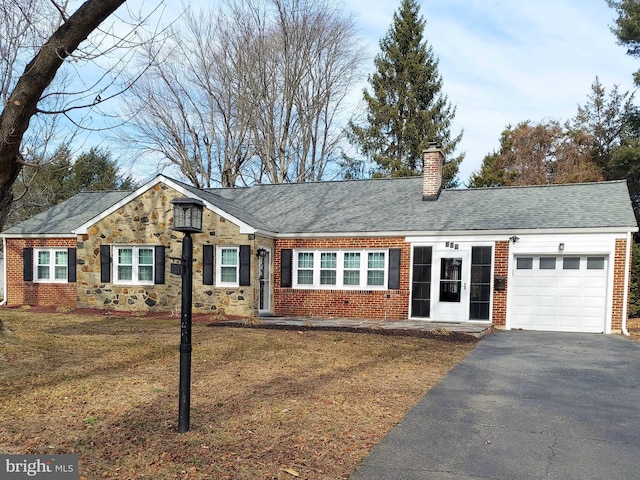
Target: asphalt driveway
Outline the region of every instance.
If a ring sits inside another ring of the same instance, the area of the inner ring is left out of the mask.
[[[616,335],[571,334],[513,331],[498,331],[481,341],[476,348],[415,406],[372,452],[352,476],[350,480],[469,479],[560,479],[567,480],[640,478],[640,344]]]

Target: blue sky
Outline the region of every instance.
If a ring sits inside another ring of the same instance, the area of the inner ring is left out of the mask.
[[[640,66],[640,61],[626,55],[624,47],[618,45],[610,28],[617,16],[604,0],[420,0],[421,13],[427,21],[425,36],[439,60],[439,70],[443,78],[443,91],[457,108],[453,134],[465,129],[459,150],[467,154],[460,168],[460,179],[464,184],[471,173],[479,168],[485,155],[499,148],[499,136],[506,126],[526,120],[536,122],[552,119],[563,122],[575,116],[578,104],[585,104],[596,75],[608,91],[617,84],[622,92],[634,90],[632,75]],[[370,74],[373,70],[373,57],[379,50],[378,44],[391,25],[393,13],[398,9],[401,1],[372,2],[368,0],[344,0],[345,8],[352,11],[371,55],[371,61],[364,66]],[[363,83],[359,90],[367,86]]]

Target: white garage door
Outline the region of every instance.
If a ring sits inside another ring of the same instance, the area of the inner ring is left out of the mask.
[[[601,256],[518,256],[515,260],[515,267],[512,284],[508,286],[511,291],[510,307],[511,327],[533,330],[604,333],[606,310],[607,272],[607,257]]]

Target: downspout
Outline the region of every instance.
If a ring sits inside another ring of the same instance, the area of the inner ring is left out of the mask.
[[[6,243],[6,237],[3,236],[3,264],[2,273],[4,281],[4,292],[2,301],[0,301],[0,306],[5,305],[7,300],[7,291],[8,289],[6,272],[7,258],[6,254],[7,250]]]
[[[622,333],[626,336],[630,335],[627,329],[628,298],[628,294],[630,279],[630,272],[631,248],[632,236],[631,232],[627,232],[627,250],[625,260],[625,264],[624,285],[621,328]]]

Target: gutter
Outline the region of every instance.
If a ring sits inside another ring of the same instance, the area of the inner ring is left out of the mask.
[[[6,265],[7,267],[7,256],[6,237],[3,236],[3,257],[4,255],[3,262],[2,274],[4,281],[4,292],[2,301],[0,301],[0,306],[5,305],[7,300],[7,289],[8,289],[6,272],[7,270]]]
[[[622,319],[621,324],[621,329],[622,333],[626,336],[630,336],[630,335],[627,329],[628,300],[628,292],[630,280],[630,268],[632,241],[632,237],[631,232],[627,232],[627,250],[625,260],[624,290],[623,297]]]

